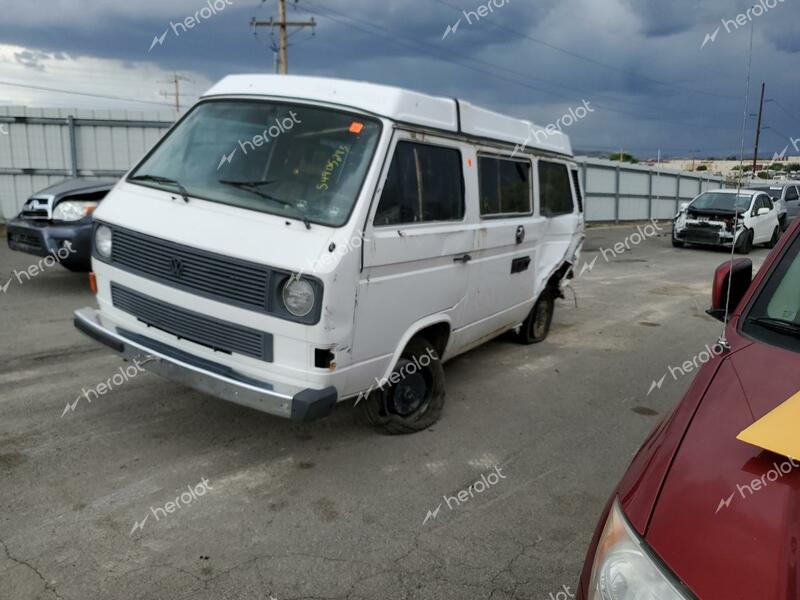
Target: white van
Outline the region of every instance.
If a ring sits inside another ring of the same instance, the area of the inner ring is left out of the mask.
[[[355,398],[369,421],[396,434],[428,428],[440,415],[444,399],[443,362],[514,328],[523,343],[539,342],[547,335],[561,283],[576,263],[584,236],[582,193],[568,138],[552,128],[546,130],[457,101],[369,83],[297,76],[241,75],[226,77],[203,96],[109,194],[95,213],[93,274],[99,307],[76,311],[75,327],[130,359],[141,359],[145,368],[212,395],[282,417],[306,421],[326,415],[337,401]]]

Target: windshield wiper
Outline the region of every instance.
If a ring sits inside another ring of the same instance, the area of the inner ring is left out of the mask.
[[[290,202],[276,197],[259,189],[261,185],[268,185],[274,181],[246,181],[219,179],[218,182],[228,185],[253,193],[261,197],[272,201],[287,207],[291,209],[296,216],[302,221],[307,229],[311,229],[311,225],[308,218],[297,206]]]
[[[186,189],[181,183],[176,180],[164,176],[149,174],[143,174],[129,177],[129,180],[134,181],[150,181],[175,186],[179,191],[183,199],[187,203],[189,203],[188,191]]]
[[[748,321],[762,326],[768,329],[793,336],[800,337],[800,323],[782,319],[769,317],[759,317],[755,318],[749,318]]]

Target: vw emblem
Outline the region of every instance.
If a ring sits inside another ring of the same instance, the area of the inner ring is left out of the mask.
[[[183,263],[180,258],[175,257],[170,260],[170,264],[169,266],[171,274],[176,277],[181,277],[183,272],[184,267]]]

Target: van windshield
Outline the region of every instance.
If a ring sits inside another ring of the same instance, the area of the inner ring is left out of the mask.
[[[213,100],[200,103],[165,137],[128,178],[130,182],[166,190],[215,202],[330,226],[342,226],[348,219],[360,190],[380,135],[381,125],[379,121],[335,110],[306,105],[253,100]]]

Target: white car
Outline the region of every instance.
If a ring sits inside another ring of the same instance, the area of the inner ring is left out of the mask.
[[[582,192],[568,137],[553,129],[544,129],[449,98],[439,98],[390,87],[332,79],[288,76],[243,75],[227,77],[212,88],[111,192],[95,213],[93,266],[99,307],[77,310],[74,323],[83,332],[155,372],[218,397],[286,418],[309,420],[326,415],[338,401],[355,398],[370,422],[393,433],[418,432],[437,420],[444,404],[443,362],[512,329],[525,344],[541,341],[547,335],[562,282],[577,262],[584,235]]]
[[[749,253],[753,245],[764,244],[770,248],[774,247],[780,236],[781,229],[778,217],[778,211],[768,193],[755,190],[737,190],[718,189],[702,193],[679,211],[673,222],[672,244],[676,247],[682,247],[687,244],[730,247],[733,243],[737,252],[744,254]]]

